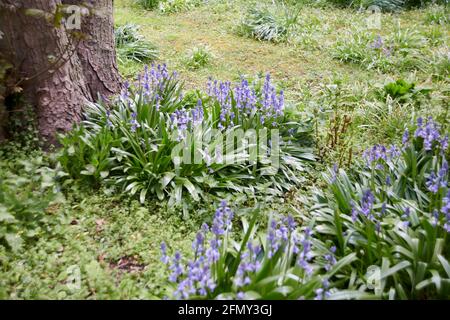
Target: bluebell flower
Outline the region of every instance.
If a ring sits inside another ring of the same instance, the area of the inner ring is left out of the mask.
[[[444,159],[440,169],[439,170],[437,174],[435,172],[431,172],[429,175],[426,180],[426,186],[429,191],[433,193],[437,193],[441,187],[446,189],[448,182],[448,177],[447,179],[448,169],[448,164],[446,160]]]
[[[231,222],[233,218],[234,214],[232,210],[228,207],[227,202],[223,200],[220,204],[219,208],[216,211],[211,229],[212,232],[217,236],[223,235],[225,232],[231,230],[231,226],[232,226]]]
[[[303,269],[307,275],[311,275],[313,271],[313,269],[310,263],[309,263],[311,260],[313,256],[311,245],[312,245],[310,238],[312,233],[310,228],[306,228],[304,231],[303,238],[301,239],[302,249],[298,257],[297,264]]]
[[[376,38],[370,45],[370,47],[373,49],[382,49],[383,47],[384,42],[381,36],[379,35],[378,34]]]
[[[137,128],[141,127],[138,121],[137,120],[137,114],[136,112],[132,112],[131,117],[132,119],[130,120],[131,128],[131,132],[136,132]]]
[[[446,135],[440,140],[440,144],[442,152],[443,152],[448,149],[449,143],[449,137],[450,136]]]
[[[192,247],[194,251],[196,256],[202,254],[203,251],[203,247],[205,238],[203,233],[202,232],[198,232],[195,239],[192,244]]]
[[[326,271],[329,271],[332,267],[337,262],[335,256],[336,248],[337,247],[333,246],[330,248],[330,252],[324,255],[324,259],[326,260],[326,264],[324,268],[325,268]]]
[[[446,196],[443,198],[442,203],[441,212],[445,215],[446,215],[449,220],[450,218],[450,190],[449,190]]]
[[[328,289],[329,287],[329,283],[327,279],[324,279],[322,282],[322,287],[315,290],[316,295],[315,300],[323,300],[328,298],[332,295],[331,294]]]
[[[181,254],[177,251],[174,256],[172,263],[169,268],[172,272],[172,273],[169,278],[170,281],[173,282],[177,282],[178,278],[179,277],[183,274],[184,270],[181,259]]]
[[[121,93],[121,97],[124,101],[128,101],[130,97],[130,91],[129,93],[130,85],[128,81],[125,81],[123,85]]]
[[[165,243],[163,241],[160,246],[162,255],[161,260],[164,264],[168,264],[169,262],[169,257],[167,255],[167,247]]]
[[[351,213],[352,221],[355,222],[357,221],[358,215],[358,209],[357,211],[355,203],[352,199],[350,204],[351,206]]]
[[[360,211],[364,216],[369,217],[370,217],[373,206],[375,199],[370,189],[367,189],[363,194],[363,196],[361,202],[361,207]]]
[[[434,142],[438,142],[439,145],[441,141],[440,127],[437,123],[433,121],[432,117],[429,117],[424,127],[423,123],[423,119],[419,118],[417,122],[417,128],[415,132],[415,137],[422,137],[425,150],[430,151],[432,148]]]
[[[402,221],[403,219],[403,223],[402,223],[404,227],[408,227],[410,223],[409,221],[410,213],[410,208],[408,207],[407,206],[404,210],[404,212],[402,216],[401,217]]]
[[[406,129],[405,130],[402,137],[402,145],[405,146],[406,146],[409,140],[409,131],[410,130]]]
[[[391,177],[388,175],[386,178],[385,182],[387,186],[391,186]]]
[[[113,125],[110,118],[111,114],[109,110],[106,111],[107,125],[110,129],[111,127],[112,129]]]
[[[386,202],[383,202],[381,208],[381,212],[380,210],[381,215],[384,215],[385,214],[387,209],[387,205]]]

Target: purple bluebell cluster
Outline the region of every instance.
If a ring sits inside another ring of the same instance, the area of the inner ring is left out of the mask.
[[[259,119],[260,125],[267,126],[277,126],[276,120],[284,114],[284,92],[277,93],[275,87],[272,85],[270,75],[267,74],[261,93],[257,93],[257,91],[249,85],[248,81],[244,79],[232,90],[230,82],[220,82],[211,80],[208,82],[207,93],[210,97],[220,105],[220,120],[218,125],[219,129],[225,128],[242,123],[243,119],[255,116]],[[237,110],[238,114],[237,116],[234,110]]]
[[[229,207],[226,201],[222,201],[216,211],[211,227],[206,224],[202,225],[201,229],[197,234],[192,244],[194,258],[186,263],[180,253],[176,252],[171,259],[167,254],[167,248],[165,243],[161,243],[162,262],[167,265],[170,271],[169,280],[177,285],[173,295],[176,299],[187,299],[193,296],[206,296],[216,290],[217,284],[215,280],[217,264],[220,260],[221,251],[224,241],[232,227],[233,212]],[[312,230],[306,227],[301,238],[296,233],[297,224],[292,216],[271,220],[267,236],[267,249],[264,253],[259,240],[249,239],[242,253],[233,280],[233,284],[237,291],[236,299],[244,299],[245,287],[251,284],[253,275],[259,271],[265,258],[273,259],[276,252],[283,250],[282,254],[291,253],[297,256],[297,264],[304,270],[306,275],[311,275],[313,271],[312,260],[314,256],[312,252]],[[330,268],[337,262],[334,255],[336,248],[331,246],[329,253],[325,258]],[[325,282],[323,294],[327,295],[328,286]]]
[[[439,189],[442,188],[446,188],[448,183],[448,162],[444,159],[442,164],[441,167],[437,173],[437,174],[433,171],[431,172],[426,181],[426,186],[429,191],[435,194],[438,193]]]
[[[443,199],[442,203],[441,212],[444,216],[445,221],[444,225],[444,229],[449,233],[450,233],[450,190],[448,190],[448,192],[444,198]]]
[[[172,84],[169,80],[177,79],[177,72],[169,73],[166,64],[162,65],[152,65],[150,67],[146,65],[143,73],[138,75],[136,81],[131,85],[129,81],[125,81],[122,87],[119,100],[130,109],[134,109],[136,112],[135,105],[138,100],[142,103],[149,103],[155,106],[156,110],[160,109],[165,90]],[[181,97],[177,97],[178,100],[181,100]],[[133,130],[137,128],[134,126]]]
[[[336,251],[336,246],[332,246],[327,254],[324,255],[324,260],[325,258],[326,263],[325,267],[324,267],[326,271],[329,271],[332,267],[337,262],[336,259],[335,255]]]
[[[315,290],[316,295],[315,300],[323,300],[328,299],[331,295],[330,291],[328,290],[330,286],[328,279],[325,278],[322,282],[322,287]]]
[[[121,98],[124,102],[128,102],[131,98],[132,93],[132,89],[136,89],[137,93],[142,93],[142,98],[146,101],[155,101],[158,108],[161,98],[161,92],[165,91],[165,87],[168,83],[167,80],[172,78],[176,78],[177,75],[176,72],[169,74],[167,67],[164,63],[163,65],[151,65],[151,67],[145,65],[143,74],[139,74],[134,84],[134,88],[131,87],[129,82],[125,81],[121,91]]]
[[[392,54],[392,46],[385,46],[385,44],[383,38],[379,35],[377,35],[377,36],[373,42],[369,44],[369,47],[374,50],[380,51],[385,55],[388,57]]]
[[[440,125],[433,120],[430,116],[424,124],[423,118],[417,118],[417,128],[415,132],[415,137],[419,137],[423,139],[423,143],[425,150],[429,151],[433,149],[433,145],[439,146],[442,151],[446,150],[448,147],[448,139],[449,139],[448,135],[441,135],[440,129]]]
[[[207,224],[203,224],[201,229],[197,234],[192,244],[192,248],[194,252],[194,259],[189,261],[186,266],[183,263],[181,255],[178,251],[170,261],[167,255],[167,249],[165,243],[161,244],[162,262],[169,265],[169,269],[171,273],[169,280],[177,284],[177,288],[174,293],[174,297],[178,299],[186,299],[193,295],[205,296],[210,292],[214,291],[216,286],[212,274],[212,265],[218,261],[220,255],[219,250],[221,243],[221,238],[231,229],[233,214],[232,210],[228,206],[226,201],[222,201],[215,214],[211,229]],[[209,241],[209,246],[207,246],[208,235],[212,233],[212,237]]]
[[[410,218],[411,209],[408,207],[406,207],[401,217],[402,221],[402,224],[405,228],[409,226],[410,224],[409,218]]]
[[[287,244],[290,240],[290,236],[293,235],[294,245],[294,251],[298,250],[295,243],[296,237],[294,233],[296,226],[296,224],[292,216],[289,216],[280,220],[275,219],[271,219],[269,226],[267,237],[268,250],[267,252],[268,258],[272,258],[278,250]]]
[[[250,276],[259,270],[261,266],[261,262],[258,258],[258,256],[261,251],[261,246],[257,244],[253,244],[250,240],[247,245],[247,249],[241,256],[241,261],[237,270],[236,275],[234,279],[234,283],[238,288],[243,287],[250,284],[251,282]]]
[[[172,263],[169,268],[171,270],[171,274],[169,278],[170,281],[173,282],[177,282],[178,278],[183,274],[184,270],[184,268],[182,262],[182,257],[180,253],[178,252],[176,252],[172,260]]]
[[[359,210],[356,206],[354,202],[352,202],[352,218],[353,222],[357,221],[359,215],[361,215],[365,217],[371,221],[375,221],[375,217],[373,213],[373,208],[375,200],[375,198],[371,190],[369,189],[365,191],[364,192],[359,206]]]
[[[302,238],[300,240],[301,246],[302,244],[302,249],[299,253],[297,263],[305,272],[307,275],[311,275],[313,271],[313,267],[312,267],[311,263],[310,263],[313,257],[312,249],[312,245],[311,238],[312,232],[310,228],[306,228],[304,231]]]
[[[152,100],[154,97],[158,102],[160,99],[159,93],[164,91],[167,80],[171,77],[177,77],[175,72],[170,75],[165,64],[162,65],[152,65],[151,68],[145,66],[143,74],[138,77],[138,87],[143,89],[143,98],[145,99]]]
[[[137,119],[137,114],[136,112],[132,112],[131,117],[130,123],[131,125],[131,132],[136,132],[137,128],[141,127]]]
[[[402,139],[402,144],[405,148],[407,144],[408,144],[410,136],[409,131],[409,130],[410,129],[406,128],[403,134]]]
[[[171,120],[170,126],[171,130],[177,131],[178,135],[177,137],[178,141],[183,140],[186,136],[187,130],[194,128],[202,123],[204,116],[202,101],[198,100],[197,106],[191,110],[181,109],[177,110],[170,115],[170,122]]]
[[[384,44],[384,42],[381,36],[379,35],[378,34],[376,38],[370,45],[370,47],[373,49],[379,49],[383,48]]]
[[[377,144],[372,147],[367,149],[363,153],[363,157],[368,167],[374,167],[377,169],[382,170],[384,167],[381,160],[385,162],[390,161],[398,157],[400,153],[399,149],[394,145],[392,145],[388,148],[383,145]]]
[[[433,226],[437,226],[440,225],[441,221],[441,216],[443,221],[443,222],[442,226],[447,233],[450,233],[450,190],[448,190],[447,194],[443,197],[442,201],[442,205],[440,210],[436,209],[433,211],[432,216],[432,222],[431,222]]]
[[[226,201],[221,201],[219,208],[216,211],[211,229],[211,230],[216,237],[218,237],[225,234],[225,232],[230,231],[232,227],[232,220],[234,215],[233,212],[228,206]]]

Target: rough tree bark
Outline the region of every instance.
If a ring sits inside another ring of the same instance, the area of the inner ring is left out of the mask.
[[[21,0],[0,0],[0,29],[4,35],[0,42],[0,49],[14,66],[14,80],[23,90],[26,100],[35,107],[39,131],[42,137],[52,144],[56,143],[56,133],[70,130],[73,124],[81,119],[83,106],[88,102],[96,100],[99,95],[107,97],[119,91],[120,79],[116,64],[113,27],[113,0],[91,1],[91,10],[89,14],[81,17],[81,38],[74,40],[64,27],[56,25],[42,17],[26,14],[26,9],[35,9],[54,14],[61,4],[85,5],[87,0]],[[98,11],[101,14],[91,14]]]

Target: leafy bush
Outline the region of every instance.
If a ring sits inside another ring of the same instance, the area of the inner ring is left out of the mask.
[[[36,237],[46,230],[46,225],[50,220],[46,215],[45,211],[51,202],[55,199],[56,185],[55,181],[56,177],[56,172],[44,165],[44,160],[42,156],[38,156],[34,158],[20,160],[0,161],[0,245],[6,245],[14,251],[20,250],[26,241]]]
[[[192,9],[190,8],[196,7],[202,4],[205,0],[136,0],[137,4],[147,10],[151,10],[158,9],[162,13],[174,13],[182,11]]]
[[[449,200],[450,200],[448,164],[448,136],[441,132],[442,128],[430,118],[426,123],[419,117],[416,129],[411,138],[408,129],[403,136],[402,149],[377,145],[364,152],[365,163],[348,173],[337,168],[331,169],[325,178],[330,187],[328,192],[318,191],[314,202],[318,203],[311,210],[310,218],[317,223],[314,230],[324,238],[331,239],[337,248],[337,259],[351,252],[357,253],[357,260],[352,263],[353,273],[367,277],[374,274],[375,284],[369,288],[364,278],[356,279],[349,284],[351,289],[372,291],[381,298],[398,299],[411,299],[448,298],[450,294],[449,244],[447,234],[450,230]]]
[[[186,59],[186,65],[188,68],[193,70],[201,68],[209,64],[211,61],[213,57],[208,47],[204,46],[202,47],[196,47],[191,50],[188,55]]]
[[[278,6],[265,6],[263,7],[250,8],[247,13],[243,18],[237,30],[239,35],[254,38],[261,40],[279,42],[287,40],[291,31],[297,23],[300,9],[296,9],[285,7],[282,8]]]
[[[277,94],[268,75],[262,88],[252,88],[245,79],[233,89],[230,82],[210,81],[207,95],[197,92],[182,97],[182,87],[175,74],[169,74],[165,66],[147,68],[134,85],[126,84],[120,98],[109,106],[93,103],[88,109],[85,122],[61,139],[63,149],[60,159],[61,164],[73,178],[80,179],[99,185],[104,184],[117,187],[132,195],[139,194],[142,203],[148,195],[155,195],[160,199],[170,196],[170,203],[181,203],[183,192],[188,192],[194,200],[199,200],[203,192],[213,193],[222,190],[245,192],[267,192],[277,193],[287,190],[301,181],[297,176],[298,172],[305,169],[305,163],[314,159],[307,145],[309,126],[297,123],[291,111],[284,108],[284,93]],[[271,134],[270,129],[279,129],[279,168],[272,166],[271,150],[276,150],[276,145],[269,141],[269,146],[264,139],[277,139]],[[258,132],[264,132],[253,143],[244,136],[240,139],[234,135],[243,132]],[[256,150],[256,145],[260,148],[256,158],[252,150]]]
[[[260,211],[256,209],[251,220],[242,219],[243,236],[241,241],[236,241],[231,234],[233,213],[224,200],[216,211],[211,227],[204,224],[193,243],[192,259],[183,256],[177,251],[171,259],[167,254],[167,247],[165,243],[161,244],[162,256],[161,260],[166,264],[171,272],[169,279],[168,296],[177,299],[315,299],[333,298],[331,289],[334,285],[329,279],[341,270],[346,268],[355,258],[354,252],[337,262],[334,257],[334,247],[327,247],[322,243],[316,247],[309,228],[304,228],[302,236],[298,232],[296,223],[292,217],[282,218],[274,215],[269,220],[266,234],[258,232],[259,226],[257,222],[260,218]],[[362,292],[352,297],[362,297],[367,296]]]
[[[377,6],[381,9],[386,12],[393,12],[425,6],[432,3],[436,3],[436,0],[332,0],[328,1],[338,6],[345,7],[361,7],[366,8],[370,6]],[[446,0],[437,1],[441,3],[446,3]]]
[[[422,96],[428,96],[431,90],[423,88],[421,89],[416,88],[415,83],[409,83],[403,79],[399,79],[394,82],[389,83],[384,86],[384,93],[386,97],[390,97],[400,102],[405,102],[409,100],[413,101],[420,98]]]
[[[161,0],[136,0],[136,3],[143,7],[144,9],[148,10],[152,10],[158,8],[159,4],[160,4]]]
[[[423,57],[430,53],[426,45],[426,40],[415,31],[408,29],[404,30],[398,29],[389,36],[383,37],[379,35],[375,36],[362,30],[354,30],[351,34],[337,40],[333,53],[334,58],[344,62],[358,64],[368,70],[375,69],[384,72],[404,71],[417,70],[425,71],[430,69],[433,65],[428,60]]]
[[[158,52],[156,47],[151,43],[143,38],[139,33],[139,26],[132,24],[124,24],[126,25],[119,26],[115,28],[115,41],[116,45],[117,55],[119,62],[123,63],[127,60],[132,60],[141,63],[150,62],[156,60],[158,56]]]
[[[267,233],[260,234],[257,221],[261,221],[261,211],[256,209],[250,221],[242,219],[243,233],[234,237],[231,231],[234,214],[226,202],[222,202],[216,212],[211,226],[204,224],[193,243],[191,256],[183,257],[177,251],[172,259],[168,257],[166,244],[162,244],[162,260],[171,272],[168,296],[179,299],[364,299],[370,298],[393,299],[415,299],[448,298],[450,294],[450,274],[448,234],[450,230],[450,198],[448,162],[448,136],[441,133],[441,127],[430,118],[426,123],[420,117],[413,138],[406,130],[403,139],[403,149],[376,145],[363,153],[365,162],[348,173],[335,167],[324,177],[330,189],[318,192],[310,202],[314,204],[307,215],[302,215],[302,227],[298,228],[293,216],[283,217],[273,214],[269,219]]]
[[[426,14],[425,18],[425,22],[429,24],[437,24],[444,25],[450,23],[450,7],[447,5],[442,7],[442,6],[433,5],[428,8]]]
[[[169,14],[187,10],[198,6],[205,2],[204,0],[162,0],[164,1],[160,1],[160,3],[159,8],[160,12]]]

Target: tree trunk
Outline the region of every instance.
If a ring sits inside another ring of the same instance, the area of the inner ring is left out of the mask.
[[[83,18],[83,22],[81,25],[81,30],[82,34],[87,36],[88,40],[80,43],[77,49],[78,56],[82,64],[84,72],[91,94],[94,99],[99,95],[107,97],[120,91],[120,78],[116,62],[113,15],[113,0],[95,0],[95,6],[91,14]],[[87,0],[63,0],[63,4],[84,5]]]
[[[27,102],[34,106],[36,112],[39,132],[49,144],[56,144],[56,133],[70,130],[73,124],[81,120],[83,107],[87,102],[96,100],[99,95],[106,97],[119,92],[120,80],[115,59],[112,8],[112,0],[98,0],[88,16],[81,16],[81,32],[71,34],[65,29],[64,21],[59,25],[38,14],[31,15],[27,9],[36,9],[46,13],[48,17],[53,17],[58,7],[69,2],[58,0],[22,0],[18,5],[16,0],[2,0],[0,18],[0,29],[4,34],[0,47],[14,67],[15,72],[14,79],[16,87],[12,90],[22,89]],[[74,1],[70,4],[80,4],[84,1]],[[101,16],[91,12],[102,12]]]

